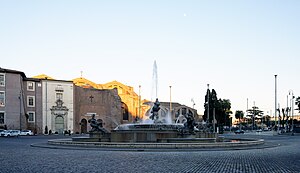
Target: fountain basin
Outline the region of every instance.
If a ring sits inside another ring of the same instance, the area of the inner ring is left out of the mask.
[[[48,143],[49,145],[60,146],[78,147],[95,148],[103,148],[115,150],[116,149],[150,149],[199,149],[220,148],[237,148],[241,149],[245,147],[248,147],[260,145],[264,144],[264,140],[262,139],[256,140],[252,139],[246,140],[241,140],[238,142],[225,142],[203,143],[151,143],[135,143],[113,142],[78,142],[74,141],[71,139],[58,139],[54,140],[49,140]]]

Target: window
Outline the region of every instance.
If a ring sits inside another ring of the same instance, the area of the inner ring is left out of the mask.
[[[5,75],[4,74],[0,74],[0,86],[5,86]]]
[[[28,115],[28,122],[35,122],[35,112],[29,112],[27,113]]]
[[[0,124],[4,124],[4,112],[0,112]]]
[[[35,97],[33,96],[27,96],[27,106],[30,107],[35,107]]]
[[[32,82],[28,81],[27,84],[27,90],[30,91],[34,91],[35,87],[33,86],[35,86],[35,82]]]
[[[56,100],[63,100],[63,93],[56,93]]]
[[[5,105],[5,92],[4,91],[0,91],[0,106],[4,107]]]
[[[64,92],[64,89],[62,85],[57,85],[55,89],[56,92]]]

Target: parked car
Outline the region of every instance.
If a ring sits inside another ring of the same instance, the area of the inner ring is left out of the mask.
[[[8,130],[0,130],[0,135],[1,137],[3,132],[4,133]]]
[[[2,135],[0,136],[8,137],[17,136],[17,138],[20,134],[20,130],[6,130],[0,134]]]
[[[262,129],[259,129],[255,132],[262,132]]]
[[[26,136],[33,135],[33,132],[30,130],[22,130],[20,133],[21,136]]]
[[[244,134],[244,131],[242,130],[237,130],[236,129],[235,134]]]

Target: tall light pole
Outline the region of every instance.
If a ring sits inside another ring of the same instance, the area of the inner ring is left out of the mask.
[[[293,90],[289,90],[289,95],[293,96],[292,97],[291,102],[291,107],[292,121],[292,125],[291,130],[293,134],[293,128],[294,124],[293,124],[294,110],[294,95]]]
[[[141,85],[139,85],[139,103],[138,110],[139,108],[138,112],[139,116],[138,114],[139,120],[141,117]]]
[[[48,131],[47,122],[48,124],[47,119],[47,112],[48,106],[47,108],[48,105],[47,104],[48,100],[47,102],[48,97],[47,99],[48,91],[48,81],[47,83],[48,78],[46,77],[45,76],[46,81],[46,85],[45,90],[46,90],[45,94],[46,98],[45,105],[46,103],[45,107],[46,111],[45,114],[46,112],[45,116],[46,124],[45,129],[42,129],[46,131],[44,131],[46,135],[47,133],[48,135]]]
[[[172,86],[169,86],[170,90],[170,115],[172,115],[172,102],[171,89]]]
[[[207,99],[207,106],[208,104],[207,109],[207,122],[209,125],[209,94],[210,96],[209,88],[209,84],[207,84],[208,89],[207,96],[208,96]]]
[[[20,127],[19,126],[21,132],[21,129],[22,131],[21,124],[22,110],[21,112],[22,104],[22,98],[21,89],[20,91],[19,95],[18,99],[19,97],[19,101],[20,107],[19,106],[20,116],[19,118],[20,120],[19,119],[20,123],[19,125]]]
[[[248,117],[248,98],[247,98],[247,110],[246,110],[246,117]],[[247,121],[247,128],[248,128],[248,124],[249,122]],[[247,119],[246,119],[247,120]]]
[[[275,76],[275,121],[276,123],[277,111],[277,75],[273,75]],[[279,122],[279,118],[278,116],[277,127],[278,125],[277,130],[279,134],[279,124],[278,120]]]

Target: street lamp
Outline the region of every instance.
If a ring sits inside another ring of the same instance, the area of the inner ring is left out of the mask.
[[[20,90],[19,97],[18,96],[19,100],[20,108],[19,106],[20,115],[19,120],[20,118],[19,122],[20,121],[19,125],[20,127],[19,127],[21,132],[22,128],[21,128],[21,124],[22,110],[21,112],[22,104],[22,95]]]
[[[207,99],[207,106],[208,104],[207,109],[207,122],[209,125],[209,97],[210,93],[209,92],[209,84],[207,84],[208,89],[207,96],[208,96]]]
[[[277,116],[277,75],[273,75],[275,76],[275,120]],[[279,118],[278,116],[277,127],[277,131],[279,135]],[[276,120],[275,121],[276,123]],[[276,127],[276,124],[275,125]]]
[[[45,121],[46,119],[45,130],[44,128],[45,132],[43,133],[48,134],[48,128],[47,124],[48,126],[47,122],[48,124],[47,120],[48,116],[47,118],[48,111],[47,113],[48,107],[47,108],[48,104],[48,97],[47,99],[48,93],[48,81],[47,83],[48,78],[46,76],[45,79],[46,83],[45,81],[46,85],[45,83],[46,87],[45,88],[46,92],[45,90],[45,98],[46,96],[45,100],[46,98],[45,103],[45,110],[46,108],[45,113]]]
[[[171,100],[172,102],[171,91],[171,87],[173,86],[169,86],[170,90],[170,114],[172,114],[172,103]]]
[[[141,85],[139,85],[139,106],[138,107],[139,111],[139,115],[138,116],[140,120],[141,116]]]
[[[191,101],[193,105],[192,104],[194,110],[195,103],[193,98],[192,97]]]
[[[294,119],[293,121],[294,117],[293,119],[294,113],[294,97],[295,99],[294,95],[293,90],[290,89],[289,91],[289,95],[293,96],[292,97],[291,101],[290,105],[291,103],[291,107],[292,121],[292,125],[291,130],[293,134],[293,130],[294,124],[293,125]]]

